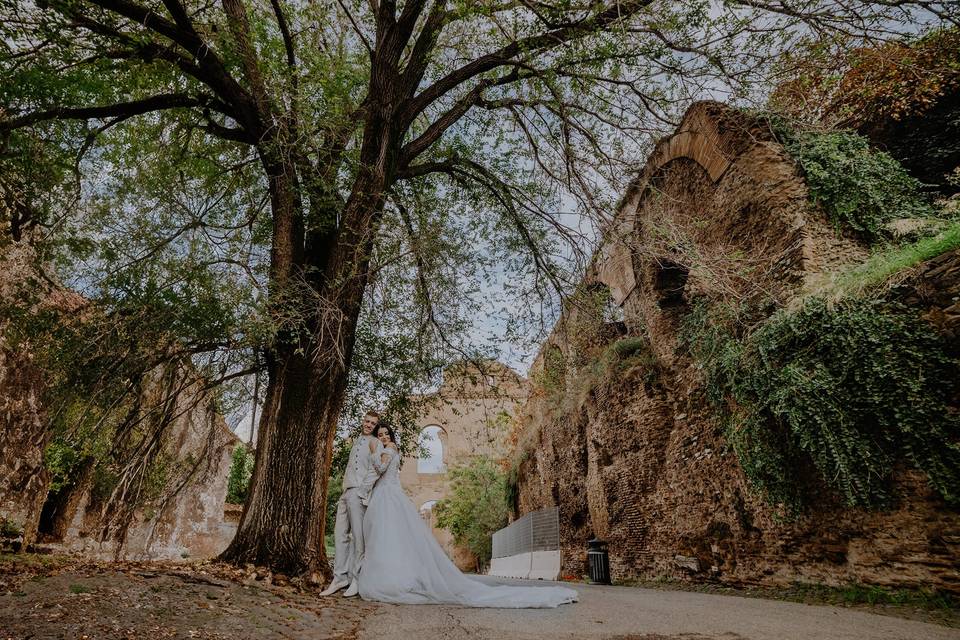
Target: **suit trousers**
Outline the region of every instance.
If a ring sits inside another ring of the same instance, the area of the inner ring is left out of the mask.
[[[345,490],[338,502],[334,533],[335,543],[334,578],[356,580],[362,564],[364,554],[363,519],[366,509],[362,501],[363,496],[358,487],[352,487]]]

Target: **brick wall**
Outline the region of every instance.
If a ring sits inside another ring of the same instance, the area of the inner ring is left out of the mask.
[[[587,280],[606,284],[624,311],[624,325],[631,334],[645,337],[658,365],[634,366],[583,390],[582,372],[570,371],[560,397],[534,392],[524,410],[518,469],[518,513],[559,504],[564,575],[583,576],[586,542],[594,535],[609,541],[613,579],[667,577],[741,584],[783,584],[798,580],[840,585],[851,581],[890,586],[937,587],[960,593],[960,514],[946,507],[918,473],[904,469],[894,475],[901,499],[893,510],[882,512],[846,508],[826,491],[817,511],[793,520],[785,520],[753,493],[705,398],[698,366],[677,349],[677,328],[696,296],[707,294],[737,301],[766,296],[785,304],[840,266],[863,260],[868,250],[849,237],[838,237],[822,215],[807,204],[806,188],[790,160],[758,123],[712,102],[692,106],[676,135],[661,142],[623,200],[614,228],[626,249],[605,249]],[[922,265],[892,295],[912,305],[955,343],[960,332],[960,254],[953,252]],[[574,362],[576,349],[565,336],[574,310],[563,316],[544,348],[559,349]],[[732,255],[746,273],[719,274],[710,269],[729,264]],[[665,229],[688,245],[678,242],[663,242]],[[542,350],[530,377],[545,365]]]

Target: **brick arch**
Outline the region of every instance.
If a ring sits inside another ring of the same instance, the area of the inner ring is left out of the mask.
[[[691,105],[674,134],[660,140],[618,204],[613,224],[606,231],[604,244],[595,264],[596,278],[610,287],[615,303],[623,305],[640,284],[641,274],[635,265],[630,243],[636,236],[643,211],[659,180],[676,172],[678,164],[688,163],[704,172],[704,180],[719,194],[728,193],[733,186],[751,183],[753,191],[745,205],[732,208],[723,214],[730,230],[726,238],[733,243],[740,242],[743,229],[755,230],[755,225],[743,221],[741,229],[734,229],[739,220],[751,218],[770,228],[777,227],[777,233],[769,233],[770,245],[789,245],[791,254],[786,270],[802,279],[825,268],[836,243],[833,231],[809,206],[806,185],[790,158],[774,138],[764,121],[719,103],[704,101]]]
[[[660,171],[665,165],[679,158],[688,158],[700,165],[707,173],[713,182],[719,180],[730,166],[731,160],[718,145],[713,137],[701,131],[681,130],[659,145],[648,161],[648,168],[651,175]]]

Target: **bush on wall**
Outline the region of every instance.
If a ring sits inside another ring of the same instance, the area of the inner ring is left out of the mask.
[[[901,305],[877,300],[851,299],[832,305],[814,298],[797,311],[779,311],[742,339],[737,334],[734,311],[698,305],[685,324],[682,338],[692,355],[704,365],[710,398],[726,408],[727,437],[750,481],[772,501],[798,510],[813,497],[796,469],[810,465],[825,483],[839,492],[850,506],[884,507],[892,502],[889,480],[895,464],[901,460],[924,472],[934,488],[949,504],[960,504],[960,418],[949,411],[948,400],[955,389],[958,361],[947,354],[941,339],[914,311]]]
[[[868,139],[851,131],[800,131],[791,129],[781,120],[774,119],[772,123],[775,134],[786,150],[802,169],[812,202],[821,207],[836,228],[850,230],[868,241],[874,241],[884,235],[884,224],[896,219],[934,216],[934,210],[922,194],[921,183],[908,174],[899,162],[886,153],[871,147]]]

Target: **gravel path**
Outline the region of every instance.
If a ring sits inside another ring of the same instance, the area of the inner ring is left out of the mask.
[[[403,606],[383,605],[363,622],[358,637],[362,640],[393,638],[415,638],[422,640],[449,638],[535,640],[585,639],[652,640],[672,639],[775,640],[802,639],[861,640],[960,640],[960,630],[947,627],[838,607],[812,605],[733,596],[624,587],[576,586],[581,595],[580,602],[553,610],[488,610],[441,606]]]
[[[23,563],[9,558],[0,564],[0,640],[70,639],[81,640],[204,638],[211,640],[293,640],[476,639],[741,640],[829,639],[834,640],[960,640],[960,629],[870,613],[861,610],[733,596],[636,588],[573,585],[581,595],[580,602],[553,610],[474,609],[450,606],[394,606],[340,597],[318,598],[315,586],[295,584],[261,571],[216,565],[156,563],[90,563],[63,561]],[[506,581],[481,578],[488,582],[511,583]]]

